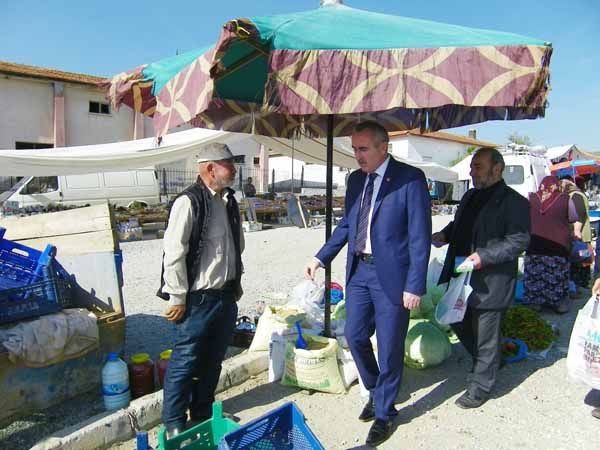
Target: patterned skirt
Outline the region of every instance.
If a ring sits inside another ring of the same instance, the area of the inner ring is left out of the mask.
[[[566,299],[568,295],[568,290],[570,267],[567,257],[530,255],[525,257],[523,284],[524,289],[523,300],[523,304],[534,304],[541,305],[553,308],[558,306],[562,299]]]

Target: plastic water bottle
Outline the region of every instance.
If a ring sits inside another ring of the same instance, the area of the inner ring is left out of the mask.
[[[131,398],[131,394],[129,386],[129,379],[128,368],[125,362],[120,359],[117,352],[109,352],[107,361],[102,370],[102,391],[106,410],[114,410],[124,408],[129,405]]]

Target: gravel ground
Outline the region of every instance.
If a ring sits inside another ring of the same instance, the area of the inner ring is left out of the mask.
[[[548,320],[562,328],[561,340],[543,361],[531,360],[504,368],[499,383],[497,398],[476,411],[459,411],[452,403],[463,387],[467,362],[466,353],[455,344],[452,357],[440,367],[424,371],[406,370],[405,382],[398,400],[401,411],[398,429],[391,441],[380,448],[396,449],[406,446],[406,441],[416,448],[491,449],[528,448],[551,449],[589,449],[598,447],[585,440],[598,435],[598,421],[592,418],[583,402],[589,390],[584,386],[572,385],[566,381],[565,354],[576,308],[582,304],[582,299],[573,305],[572,312],[565,316],[548,315]],[[244,423],[289,400],[295,400],[307,417],[311,426],[327,449],[360,448],[369,427],[355,420],[362,403],[356,385],[347,395],[335,396],[318,393],[308,396],[277,384],[267,384],[266,377],[259,377],[221,395],[227,411],[237,414]],[[241,314],[253,315],[258,301],[274,304],[285,303],[285,297],[302,278],[302,268],[324,241],[324,229],[301,230],[289,226],[246,234],[245,271],[243,282],[245,294],[239,304]],[[158,285],[162,252],[162,239],[121,244],[124,258],[124,294],[126,313],[128,317],[125,356],[140,352],[148,352],[154,360],[160,351],[170,347],[170,327],[161,316],[167,304],[154,295]],[[0,450],[22,450],[55,431],[102,411],[101,397],[93,392],[52,408],[52,412],[44,412],[27,417],[0,431]],[[345,256],[340,256],[333,263],[332,279],[344,284]],[[434,217],[434,231],[441,229],[448,217]],[[135,449],[132,441],[113,447],[119,449]],[[587,395],[588,402],[600,401]],[[157,428],[152,431],[155,440]]]
[[[382,450],[395,450],[403,448],[434,450],[442,449],[465,450],[511,450],[516,449],[547,450],[598,450],[600,440],[599,421],[590,415],[592,404],[600,406],[600,391],[591,391],[586,386],[569,383],[566,378],[566,354],[570,332],[578,309],[585,303],[584,299],[573,301],[572,311],[566,315],[545,314],[546,319],[560,328],[560,338],[544,360],[527,359],[522,362],[508,365],[500,371],[498,383],[492,399],[478,409],[462,410],[454,405],[454,401],[464,390],[466,374],[471,360],[459,343],[453,346],[452,356],[439,367],[423,370],[405,368],[403,384],[397,400],[399,415],[395,423],[396,428],[392,437],[378,448]],[[304,414],[310,427],[327,450],[356,450],[371,448],[363,445],[370,425],[359,422],[357,418],[364,402],[356,384],[344,395],[318,393],[310,394],[275,383],[268,383],[265,373],[218,396],[224,403],[224,410],[239,417],[242,424],[254,419],[289,401],[294,401]],[[135,450],[135,440],[129,441],[110,447],[114,450]],[[150,430],[150,444],[157,445],[158,426]]]

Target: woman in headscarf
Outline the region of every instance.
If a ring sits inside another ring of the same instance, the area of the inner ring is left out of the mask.
[[[569,307],[568,288],[569,278],[570,224],[575,218],[573,207],[569,200],[568,196],[560,192],[558,177],[548,176],[541,181],[538,192],[529,195],[531,222],[531,241],[526,253],[524,269],[523,285],[524,289],[523,303],[538,311],[544,307],[548,307],[559,313],[566,313]]]
[[[589,217],[589,204],[588,199],[584,192],[585,186],[585,180],[581,177],[576,177],[575,182],[565,179],[560,181],[561,191],[568,196],[575,208],[577,217],[576,221],[572,224],[572,239],[579,240],[587,244],[591,244],[592,240],[592,235]],[[578,288],[588,288],[591,276],[591,270],[590,266],[585,266],[579,263],[572,263],[570,267],[570,278]]]

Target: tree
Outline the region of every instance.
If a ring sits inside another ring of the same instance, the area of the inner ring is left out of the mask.
[[[516,131],[508,136],[508,139],[509,143],[513,143],[519,145],[525,145],[529,146],[532,145],[532,141],[530,137],[525,135],[519,135]]]

